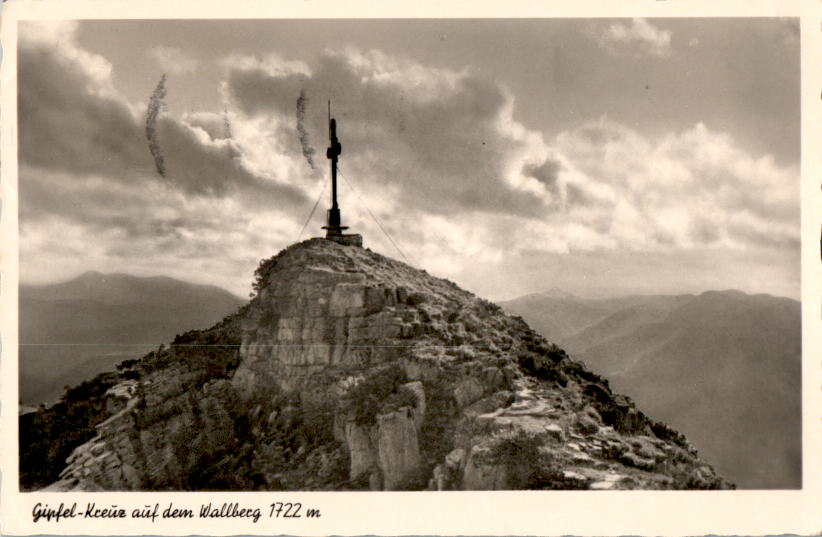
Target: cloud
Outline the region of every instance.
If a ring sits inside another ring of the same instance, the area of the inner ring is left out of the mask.
[[[196,111],[198,112],[186,112],[182,117],[182,121],[190,127],[194,129],[200,129],[206,133],[211,140],[223,140],[232,138],[234,136],[228,136],[231,132],[231,128],[226,128],[226,122],[230,116],[226,110],[222,114],[214,112]]]
[[[551,196],[555,197],[559,195],[559,184],[558,186],[559,175],[562,170],[562,164],[557,160],[550,158],[539,164],[526,164],[523,168],[522,173],[527,177],[532,177],[540,182]]]
[[[343,52],[328,52],[306,72],[265,71],[248,61],[246,68],[234,67],[227,75],[227,91],[234,107],[248,117],[268,124],[268,128],[289,153],[300,154],[299,138],[292,121],[294,103],[303,89],[321,104],[330,98],[343,147],[340,165],[344,172],[371,192],[395,191],[400,206],[410,209],[446,214],[469,211],[504,211],[537,215],[542,213],[550,200],[543,189],[530,189],[508,173],[511,162],[528,154],[541,136],[537,133],[526,133],[511,119],[513,98],[496,82],[475,74],[427,68],[407,60],[398,60],[377,52],[363,52],[350,49]],[[326,106],[312,105],[305,110],[303,127],[313,139],[325,139],[327,128]]]
[[[199,62],[195,59],[176,47],[158,46],[148,50],[147,54],[150,58],[154,59],[163,71],[175,75],[181,75],[194,73],[199,67]]]
[[[225,69],[237,69],[243,71],[260,71],[265,72],[273,76],[287,76],[297,74],[310,75],[310,70],[308,66],[305,62],[298,60],[286,60],[276,53],[271,52],[261,57],[253,55],[243,54],[230,54],[223,57],[218,60],[218,64]]]
[[[671,31],[659,29],[645,19],[639,18],[633,18],[630,24],[618,22],[599,28],[595,32],[595,37],[600,47],[613,56],[629,56],[638,57],[649,56],[662,58],[668,56],[672,53],[671,42]]]
[[[454,271],[469,258],[513,255],[530,247],[558,253],[613,250],[670,252],[685,248],[792,250],[798,236],[798,169],[747,153],[727,135],[700,125],[652,139],[607,118],[581,124],[549,140],[512,119],[516,101],[505,87],[469,70],[454,72],[425,66],[372,51],[347,50],[329,53],[299,72],[263,71],[254,64],[227,72],[226,95],[247,120],[259,121],[276,145],[260,146],[260,150],[300,155],[297,133],[292,126],[293,100],[304,87],[319,99],[332,98],[343,148],[340,167],[354,180],[372,206],[413,257],[434,260],[440,269]],[[320,140],[326,131],[325,106],[306,110],[305,129]],[[367,228],[369,215],[350,194],[342,190],[344,216]],[[372,228],[371,240],[380,240],[380,230]]]
[[[91,268],[106,272],[117,271],[141,274],[165,274],[189,281],[218,284],[241,294],[245,293],[262,250],[269,248],[274,252],[277,246],[266,239],[267,234],[279,236],[288,231],[277,222],[253,222],[259,214],[248,211],[228,198],[193,198],[164,190],[158,185],[147,188],[139,185],[123,186],[92,178],[81,180],[61,173],[34,169],[21,169],[28,186],[21,191],[20,237],[21,263],[26,272],[25,279],[44,280],[67,277]],[[261,223],[265,225],[264,229],[252,233],[248,231]]]
[[[796,167],[779,167],[771,157],[753,157],[740,148],[729,135],[712,131],[702,123],[682,132],[669,134],[657,140],[648,139],[626,127],[603,118],[557,136],[556,147],[583,177],[606,184],[614,204],[600,206],[613,220],[608,233],[622,245],[632,249],[651,249],[672,246],[687,248],[720,244],[729,247],[794,247],[799,236],[799,173]],[[571,203],[570,213],[575,213]]]
[[[32,167],[69,172],[79,176],[88,175],[104,176],[114,183],[149,183],[158,179],[154,174],[155,163],[145,141],[144,122],[146,109],[129,103],[112,88],[110,76],[112,67],[105,60],[82,50],[75,44],[70,29],[53,33],[58,36],[52,42],[39,35],[33,39],[28,31],[21,36],[19,52],[20,161]],[[168,187],[191,194],[209,196],[245,195],[250,198],[288,207],[308,201],[301,190],[284,177],[259,175],[250,170],[232,141],[210,139],[201,129],[168,115],[161,115],[156,122],[156,129],[163,146],[164,180]]]
[[[142,130],[134,110],[115,93],[110,82],[111,65],[104,59],[76,48],[67,36],[61,35],[49,43],[33,28],[27,26],[28,31],[21,35],[18,64],[19,74],[20,159],[24,162],[52,168],[68,167],[80,173],[103,172],[126,180],[136,173],[149,171],[153,164],[144,142]]]
[[[471,69],[452,71],[375,51],[327,51],[310,63],[271,55],[222,58],[224,110],[204,110],[177,115],[170,109],[156,119],[157,134],[162,143],[166,177],[158,177],[144,134],[145,105],[129,102],[112,87],[110,63],[77,47],[70,27],[51,29],[52,38],[23,39],[20,49],[20,135],[21,255],[28,274],[46,273],[55,266],[166,273],[190,279],[210,277],[240,293],[249,283],[257,261],[294,241],[323,185],[327,163],[313,173],[305,164],[300,135],[327,140],[326,100],[331,98],[342,146],[340,192],[344,223],[366,236],[370,248],[399,257],[370,216],[374,213],[412,261],[445,276],[463,275],[481,291],[505,274],[492,272],[534,252],[546,260],[565,255],[658,255],[673,260],[678,251],[729,251],[788,257],[798,251],[798,169],[745,151],[734,139],[703,124],[651,137],[606,118],[583,122],[551,138],[516,121],[517,99],[506,86]],[[295,104],[303,91],[312,98],[304,105],[301,134],[295,122]],[[474,265],[485,267],[480,280],[466,275]],[[308,227],[319,233],[321,210]]]

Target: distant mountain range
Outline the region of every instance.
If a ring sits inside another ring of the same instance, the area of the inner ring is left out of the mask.
[[[122,274],[104,274],[97,272],[87,272],[72,280],[50,285],[20,287],[20,402],[29,406],[54,402],[62,394],[64,386],[76,384],[114,366],[125,359],[139,357],[182,332],[210,326],[238,308],[245,301],[223,289],[214,286],[196,285],[166,277],[139,277]]]
[[[741,488],[801,488],[801,316],[799,301],[765,295],[750,295],[737,291],[711,291],[696,295],[663,296],[632,296],[602,300],[586,299],[553,291],[530,295],[500,304],[509,311],[522,316],[532,327],[610,380],[615,391],[631,396],[644,411],[682,431],[710,463]]]

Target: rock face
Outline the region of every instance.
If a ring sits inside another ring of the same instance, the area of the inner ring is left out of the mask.
[[[146,356],[136,367],[139,379],[132,387],[113,390],[121,400],[110,417],[98,426],[98,437],[76,449],[54,489],[107,490],[190,489],[394,490],[706,488],[729,488],[695,452],[681,435],[643,415],[629,399],[612,393],[607,383],[536,334],[520,319],[448,282],[361,248],[313,238],[289,248],[259,265],[256,297],[240,311],[209,330],[184,334],[168,346]]]

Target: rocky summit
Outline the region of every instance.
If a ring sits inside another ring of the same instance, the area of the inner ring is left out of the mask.
[[[506,489],[708,489],[733,487],[700,458],[682,435],[644,415],[629,398],[612,393],[608,383],[529,328],[524,321],[444,280],[365,249],[313,238],[294,245],[260,264],[251,302],[209,330],[188,332],[137,361],[122,365],[115,381],[99,394],[100,419],[93,438],[74,449],[52,490],[479,490]]]

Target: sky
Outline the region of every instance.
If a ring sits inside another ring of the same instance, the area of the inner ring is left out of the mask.
[[[87,270],[168,276],[222,287],[247,296],[257,263],[300,239],[321,235],[328,201],[327,100],[331,100],[342,145],[340,195],[343,223],[364,236],[365,246],[452,280],[483,297],[500,300],[556,288],[587,297],[637,293],[690,293],[729,288],[799,298],[799,283],[799,28],[796,19],[703,19],[152,20],[20,22],[18,53],[20,275],[23,283],[63,281]]]

